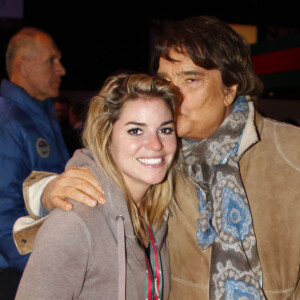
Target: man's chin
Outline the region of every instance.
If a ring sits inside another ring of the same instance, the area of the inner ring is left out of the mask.
[[[50,94],[49,98],[55,98],[59,96],[59,89],[54,89],[48,94]]]
[[[189,127],[190,124],[182,122],[177,124],[177,135],[178,137],[193,140],[197,140],[201,139],[200,137],[196,136],[195,137],[195,133],[192,129],[190,125]]]
[[[189,138],[188,135],[189,135],[189,131],[183,126],[178,125],[177,128],[177,136],[181,138]]]

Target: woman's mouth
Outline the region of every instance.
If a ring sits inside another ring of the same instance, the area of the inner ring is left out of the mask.
[[[158,165],[162,163],[163,159],[162,157],[158,158],[138,158],[138,161],[145,165]]]

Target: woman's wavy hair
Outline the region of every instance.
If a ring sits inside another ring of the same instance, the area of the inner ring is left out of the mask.
[[[188,55],[194,63],[196,65],[206,69],[217,69],[221,72],[224,85],[228,87],[238,83],[237,95],[248,95],[254,100],[258,98],[262,92],[263,88],[262,83],[256,74],[252,63],[250,49],[248,43],[236,32],[227,24],[214,17],[206,16],[202,16],[183,20],[172,24],[168,28],[157,40],[152,62],[152,66],[155,73],[157,72],[159,65],[159,60],[161,57],[170,61],[173,61],[169,54],[172,49],[181,54]]]
[[[133,101],[141,98],[149,102],[153,98],[160,98],[168,105],[175,122],[180,94],[176,88],[165,81],[145,74],[130,74],[122,73],[108,78],[105,82],[99,94],[92,99],[90,105],[83,133],[83,144],[92,151],[96,159],[106,173],[122,190],[125,196],[135,232],[138,237],[141,237],[141,225],[138,210],[131,196],[118,167],[114,161],[110,152],[109,147],[114,124],[119,118],[122,112],[122,109],[127,101]],[[146,221],[155,228],[159,228],[163,222],[167,211],[172,211],[172,208],[175,203],[174,196],[174,182],[173,178],[176,170],[176,163],[173,163],[164,181],[159,184],[151,186],[144,198],[141,205]]]

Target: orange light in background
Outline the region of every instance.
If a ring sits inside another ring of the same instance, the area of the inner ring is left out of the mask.
[[[245,25],[233,24],[229,24],[234,30],[246,39],[249,44],[252,44],[257,43],[257,26],[253,25]]]

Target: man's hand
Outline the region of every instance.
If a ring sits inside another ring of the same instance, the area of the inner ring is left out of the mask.
[[[99,184],[97,180],[89,169],[84,167],[74,167],[69,169],[60,175],[49,183],[44,190],[42,197],[42,203],[49,211],[57,207],[66,210],[72,210],[72,204],[64,199],[69,198],[87,205],[93,207],[99,203],[101,204],[105,203],[104,191]]]

